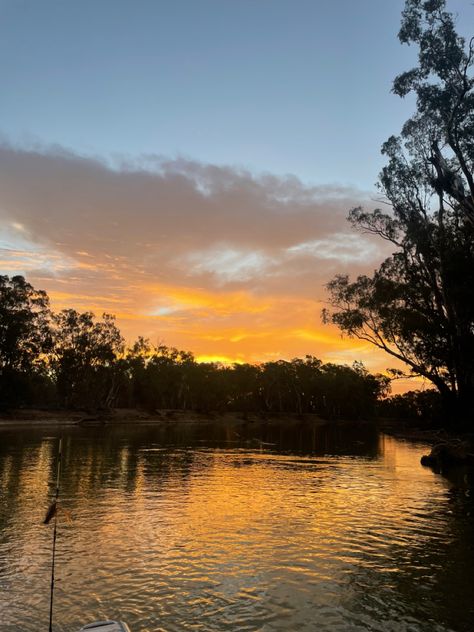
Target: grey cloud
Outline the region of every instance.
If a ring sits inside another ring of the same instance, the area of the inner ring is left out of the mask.
[[[67,258],[81,262],[81,268],[74,273],[86,282],[102,283],[115,276],[116,283],[136,275],[159,278],[162,282],[196,284],[206,287],[242,284],[252,290],[297,293],[321,284],[331,276],[340,250],[340,266],[363,270],[381,253],[365,237],[353,235],[344,242],[344,235],[351,232],[345,220],[349,208],[367,200],[367,195],[351,188],[332,186],[307,186],[293,176],[255,175],[243,169],[210,165],[184,159],[169,160],[159,156],[145,156],[139,160],[122,159],[112,164],[93,158],[82,157],[57,147],[24,149],[2,145],[0,149],[0,219],[22,226],[22,236]],[[300,278],[298,288],[293,284],[296,276]],[[355,254],[351,261],[351,243]]]

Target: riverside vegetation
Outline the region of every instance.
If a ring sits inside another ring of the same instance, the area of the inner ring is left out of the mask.
[[[164,346],[154,346],[141,337],[130,348],[125,348],[124,341],[112,315],[105,314],[97,320],[91,312],[80,313],[70,308],[53,314],[46,292],[36,289],[21,276],[0,276],[0,401],[3,408],[26,407],[80,409],[141,408],[148,411],[163,409],[195,410],[203,412],[239,411],[244,413],[316,413],[325,417],[359,418],[374,415],[377,400],[388,391],[389,380],[386,376],[370,374],[360,363],[354,363],[351,367],[322,362],[313,356],[285,361],[267,362],[259,365],[239,364],[198,363],[190,352]]]
[[[371,213],[361,208],[353,209],[349,218],[356,229],[373,234],[389,243],[394,251],[371,276],[360,276],[354,280],[345,275],[336,276],[328,285],[333,310],[325,313],[325,318],[336,324],[347,334],[367,341],[408,366],[408,374],[422,376],[435,387],[441,400],[444,423],[471,428],[474,415],[474,39],[466,40],[456,32],[455,17],[447,11],[445,0],[406,0],[399,37],[402,43],[416,46],[419,52],[418,66],[396,77],[392,92],[402,97],[411,93],[416,96],[416,111],[403,127],[400,135],[389,138],[382,150],[389,162],[380,175],[379,188],[387,210],[375,209]]]

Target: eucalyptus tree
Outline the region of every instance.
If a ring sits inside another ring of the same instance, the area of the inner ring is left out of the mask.
[[[50,363],[56,382],[61,403],[66,407],[87,408],[100,408],[113,406],[119,385],[117,360],[123,351],[123,339],[112,315],[104,314],[101,320],[96,320],[92,312],[78,312],[73,309],[65,309],[53,316],[54,330],[54,344],[51,355]]]
[[[359,207],[351,211],[349,219],[356,228],[376,235],[392,244],[394,251],[371,276],[361,276],[354,280],[340,274],[328,284],[333,309],[323,315],[336,324],[347,334],[367,341],[407,364],[409,375],[421,375],[431,381],[443,396],[446,413],[455,418],[470,419],[474,411],[474,113],[473,38],[467,41],[456,32],[454,16],[446,10],[444,0],[406,0],[398,39],[403,43],[417,45],[419,53],[416,67],[395,78],[392,91],[402,97],[410,93],[416,94],[416,113],[405,123],[399,137],[392,136],[381,149],[389,161],[380,174],[379,187],[389,207],[388,213],[379,209],[369,212]]]
[[[144,374],[144,387],[142,391],[148,409],[162,408],[167,409],[179,408],[186,409],[189,400],[190,366],[195,364],[192,353],[163,345],[153,348],[146,361]]]
[[[43,290],[37,290],[21,276],[12,276],[0,275],[0,405],[12,405],[23,403],[35,375],[44,374],[46,365],[45,358],[51,347],[50,309],[48,295]]]

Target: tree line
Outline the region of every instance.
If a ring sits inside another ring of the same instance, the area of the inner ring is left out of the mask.
[[[446,10],[446,0],[406,0],[399,35],[400,42],[418,47],[418,65],[394,78],[393,92],[401,98],[411,93],[416,96],[416,109],[397,136],[391,136],[381,150],[388,160],[380,175],[378,185],[384,207],[368,211],[360,207],[352,210],[348,218],[356,229],[389,242],[394,252],[371,274],[352,279],[342,273],[327,283],[331,308],[323,311],[323,319],[337,325],[344,334],[367,341],[407,366],[407,370],[393,369],[393,376],[422,376],[434,386],[428,394],[415,393],[384,400],[383,410],[392,413],[397,410],[416,417],[424,410],[436,412],[445,422],[473,423],[474,409],[474,36],[469,41],[457,34],[455,16]],[[33,289],[22,277],[2,277],[0,313],[0,401],[4,407],[11,401],[26,403],[48,397],[59,405],[108,407],[125,403],[149,408],[166,407],[206,409],[221,408],[275,412],[314,412],[331,416],[364,416],[387,390],[388,378],[370,375],[357,363],[350,367],[325,364],[313,357],[254,365],[197,364],[192,354],[163,346],[153,347],[143,338],[127,350],[112,315],[96,321],[92,314],[68,310],[51,315],[46,294]]]
[[[386,376],[370,374],[360,362],[350,366],[325,363],[310,355],[302,359],[272,361],[261,364],[235,364],[228,366],[217,363],[198,363],[192,353],[161,345],[155,346],[141,336],[131,347],[126,347],[114,317],[106,313],[97,320],[92,313],[66,309],[56,313],[52,312],[46,292],[36,289],[21,276],[0,276],[0,405],[3,409],[22,406],[95,410],[117,407],[140,408],[150,411],[165,409],[193,410],[205,412],[239,411],[243,413],[258,412],[264,414],[292,413],[296,414],[315,413],[330,418],[340,417],[353,418],[366,417],[374,413],[377,400],[389,389],[389,380]]]

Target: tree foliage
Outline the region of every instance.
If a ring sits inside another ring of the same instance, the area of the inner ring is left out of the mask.
[[[273,414],[291,413],[295,414],[316,413],[327,418],[363,418],[374,414],[376,401],[387,393],[389,380],[386,376],[370,374],[359,362],[351,367],[324,363],[312,356],[285,361],[268,362],[260,365],[242,364],[226,366],[215,363],[198,363],[190,353],[162,346],[153,348],[148,341],[140,339],[126,355],[125,366],[127,379],[122,382],[122,388],[118,395],[118,404],[125,406],[137,406],[151,411],[163,409],[193,410],[205,413],[230,411],[241,412],[245,416],[250,413]]]
[[[90,312],[81,313],[73,309],[67,309],[55,314],[50,311],[47,293],[36,290],[21,277],[1,277],[2,302],[0,311],[1,357],[0,391],[4,406],[35,405],[92,410],[107,409],[117,406],[139,408],[152,412],[162,410],[193,410],[205,413],[231,411],[263,414],[316,413],[329,418],[341,417],[358,418],[374,414],[376,400],[387,391],[388,378],[369,374],[360,363],[351,367],[323,363],[313,356],[287,361],[282,360],[259,365],[241,364],[226,366],[216,363],[198,363],[192,353],[163,345],[154,346],[142,336],[128,349],[124,349],[124,342],[113,316],[105,314],[99,320]],[[6,378],[8,371],[15,371],[16,382]]]
[[[112,315],[104,314],[101,321],[97,322],[91,312],[80,313],[73,309],[66,309],[53,316],[52,320],[54,327],[54,342],[51,355],[50,366],[53,373],[61,403],[66,407],[104,407],[112,404],[117,386],[117,362],[119,354],[123,351],[123,339]]]
[[[432,382],[443,396],[446,408],[456,417],[470,417],[474,408],[474,115],[473,39],[467,42],[456,33],[454,18],[445,8],[444,0],[406,0],[399,37],[402,43],[415,44],[419,50],[418,66],[395,78],[393,91],[402,97],[413,91],[417,99],[416,113],[404,124],[400,137],[390,137],[381,150],[388,160],[380,175],[379,187],[391,211],[353,209],[348,219],[359,230],[376,235],[392,244],[394,251],[371,276],[361,276],[354,280],[340,274],[328,284],[333,310],[324,315],[349,335],[366,340],[408,365],[410,374],[423,376]]]
[[[0,406],[7,405],[19,397],[26,403],[30,398],[30,392],[35,381],[39,379],[44,369],[44,359],[51,347],[50,314],[48,297],[45,292],[36,290],[21,276],[10,277],[2,275],[0,279]],[[27,382],[24,375],[28,375],[32,378]]]
[[[22,371],[30,369],[41,361],[41,355],[49,349],[50,340],[49,318],[50,314],[48,297],[44,291],[36,290],[21,276],[14,276],[10,279],[6,276],[0,276],[0,368]]]
[[[410,391],[402,394],[398,394],[382,399],[377,405],[378,415],[386,419],[393,419],[398,422],[401,421],[417,427],[424,424],[430,427],[443,424],[443,414],[440,395],[438,391],[434,389]]]

